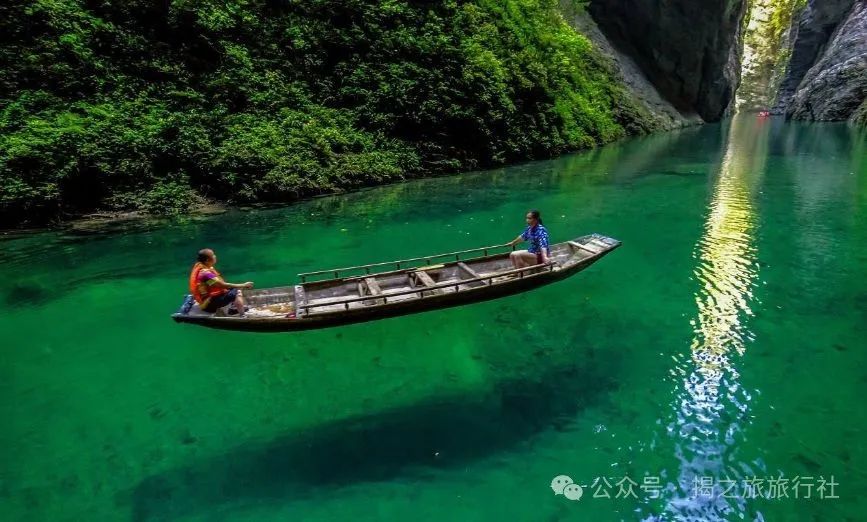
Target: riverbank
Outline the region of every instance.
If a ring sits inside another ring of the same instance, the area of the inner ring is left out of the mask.
[[[49,223],[71,216],[100,212],[186,213],[204,200],[235,205],[287,202],[310,196],[424,176],[495,167],[599,146],[628,135],[652,132],[659,127],[588,38],[568,25],[556,0],[524,2],[480,0],[465,3],[397,4],[368,0],[350,4],[334,0],[314,3],[221,5],[213,4],[102,4],[13,2],[0,24],[12,43],[2,48],[5,63],[0,101],[0,222],[4,227]]]

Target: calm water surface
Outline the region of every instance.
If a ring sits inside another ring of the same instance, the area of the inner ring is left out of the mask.
[[[0,241],[0,332],[0,519],[45,521],[500,520],[865,520],[867,482],[867,266],[867,136],[844,125],[801,125],[745,118],[621,143],[578,155],[488,172],[412,182],[265,211],[243,212],[97,234],[51,232]],[[270,335],[212,331],[171,323],[196,249],[214,247],[226,276],[263,287],[290,284],[297,272],[502,243],[519,233],[527,207],[540,208],[555,241],[596,231],[621,239],[625,246],[577,277],[527,294],[462,308],[315,332]],[[551,479],[563,473],[584,487],[582,499],[573,502],[550,491]]]

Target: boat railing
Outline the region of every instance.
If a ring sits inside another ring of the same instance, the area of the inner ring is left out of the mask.
[[[342,305],[347,311],[351,303],[362,301],[382,301],[383,305],[389,303],[387,299],[410,294],[418,294],[419,298],[423,297],[424,293],[452,287],[458,292],[460,286],[475,282],[484,282],[490,287],[493,283],[493,279],[511,275],[517,274],[519,279],[553,271],[557,265],[551,263],[543,266],[535,265],[498,272],[483,276],[434,284],[430,286],[426,286],[379,294],[351,297],[337,301],[318,303],[310,303],[300,306],[299,311],[306,316],[312,308],[331,307]],[[524,275],[529,271],[537,271],[537,274]]]
[[[481,252],[483,254],[472,259],[488,257],[495,251],[506,248],[514,250],[515,246],[510,243],[501,244],[435,255],[392,261],[375,263],[364,265],[336,268],[297,274],[302,284],[308,282],[308,278],[327,274],[331,277],[322,278],[316,280],[323,281],[345,277],[378,274],[385,272],[405,270],[422,266],[441,263],[452,257],[454,261],[462,261],[461,255]]]

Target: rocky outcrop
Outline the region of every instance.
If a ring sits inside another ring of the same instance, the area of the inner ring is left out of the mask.
[[[664,98],[685,114],[697,114],[706,121],[717,121],[725,115],[738,85],[740,72],[739,62],[741,22],[747,5],[746,0],[728,0],[712,2],[697,2],[693,0],[591,0],[589,12],[611,42],[621,51],[631,57]]]
[[[590,39],[598,51],[609,60],[610,65],[624,86],[645,111],[649,126],[655,131],[673,129],[703,123],[698,114],[683,114],[661,95],[655,87],[646,77],[634,60],[616,48],[602,32],[594,21],[584,9],[577,8],[571,0],[561,0],[560,9],[565,19],[580,33]]]
[[[838,25],[820,59],[806,72],[795,93],[788,108],[787,114],[792,118],[827,121],[844,120],[852,116],[867,97],[867,0],[857,0],[842,23]]]
[[[807,73],[820,57],[835,30],[846,15],[852,8],[855,0],[810,0],[797,19],[793,22],[790,39],[792,43],[791,54],[784,79],[780,85],[776,103],[772,111],[777,114],[782,114],[786,112],[796,91]]]

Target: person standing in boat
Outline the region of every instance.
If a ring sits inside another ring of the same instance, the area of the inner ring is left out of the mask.
[[[509,255],[514,268],[522,268],[532,266],[538,264],[548,264],[550,261],[550,252],[548,234],[547,229],[544,227],[539,210],[530,210],[526,215],[526,220],[527,226],[523,232],[508,244],[512,246],[524,241],[531,242],[527,250],[520,250],[514,251]]]
[[[214,266],[218,260],[214,251],[210,249],[203,249],[198,252],[197,261],[192,268],[189,279],[189,289],[201,310],[212,314],[221,308],[234,302],[238,315],[243,316],[245,311],[245,303],[241,289],[253,289],[253,282],[246,282],[242,284],[234,284],[226,282]]]

